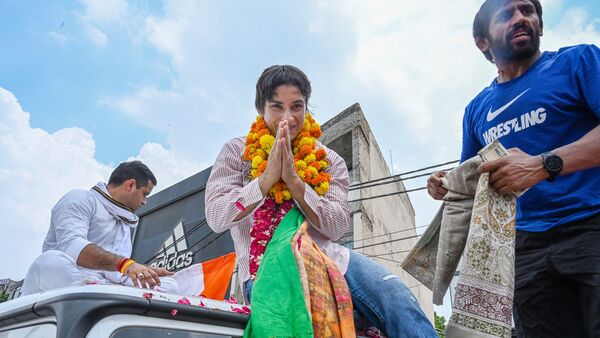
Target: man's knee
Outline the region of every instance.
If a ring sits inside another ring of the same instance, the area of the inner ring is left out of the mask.
[[[54,250],[50,250],[44,252],[34,260],[28,271],[23,287],[23,294],[29,294],[44,291],[51,289],[68,286],[73,283],[73,272],[77,267],[75,262],[65,254],[59,251]]]
[[[179,286],[178,282],[174,278],[168,277],[160,277],[160,281],[161,283],[159,287],[156,289],[162,292],[163,292],[175,294],[179,294]]]
[[[62,252],[57,250],[49,250],[44,252],[36,259],[32,265],[37,267],[46,274],[57,273],[64,273],[73,269],[77,267],[76,262],[72,260],[69,256]]]

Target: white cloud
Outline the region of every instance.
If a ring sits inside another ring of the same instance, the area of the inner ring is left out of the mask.
[[[590,17],[590,13],[585,9],[577,7],[573,7],[566,10],[558,23],[549,27],[545,27],[542,39],[542,47],[546,50],[556,50],[562,47],[583,43],[600,45],[600,19],[597,17]]]
[[[207,29],[207,25],[214,20],[208,20],[209,16],[204,15],[204,8],[200,7],[201,2],[197,1],[181,0],[183,1],[166,1],[164,7],[164,16],[148,16],[145,20],[144,32],[149,43],[156,48],[170,56],[175,65],[182,65],[190,55],[185,52],[190,50],[188,43],[194,43],[194,41],[201,41],[204,36],[201,32]]]
[[[162,190],[194,174],[207,167],[212,166],[212,162],[196,162],[192,160],[188,160],[177,157],[173,152],[166,149],[161,145],[156,143],[147,143],[142,148],[137,156],[127,159],[130,160],[139,160],[146,164],[153,172],[157,178],[158,182],[156,191]]]
[[[50,37],[54,39],[57,43],[61,45],[65,45],[68,41],[70,39],[66,36],[55,31],[50,31],[48,34]]]
[[[3,233],[10,234],[10,240],[5,239],[0,247],[0,257],[13,257],[10,261],[3,263],[2,272],[13,278],[23,278],[29,264],[41,250],[41,245],[49,223],[50,209],[63,193],[73,188],[87,188],[103,178],[110,172],[110,168],[95,161],[93,157],[95,145],[91,135],[81,128],[65,128],[51,134],[41,129],[31,128],[29,122],[29,113],[24,112],[12,93],[0,88],[0,151],[1,155],[0,160],[0,214],[2,214]]]
[[[398,123],[409,123],[411,136],[419,143],[458,143],[461,113],[470,96],[485,84],[493,71],[476,49],[471,38],[471,28],[472,16],[481,1],[462,0],[450,2],[437,2],[433,11],[430,3],[407,1],[388,1],[372,3],[354,2],[346,3],[349,13],[355,17],[358,34],[357,49],[352,70],[358,79],[376,91],[380,92],[392,103],[393,111],[386,113]]]
[[[243,62],[251,62],[251,55],[242,55],[228,48],[239,48],[229,40],[222,40],[221,36],[229,38],[227,32],[221,31],[240,23],[229,23],[227,17],[220,18],[217,9],[209,2],[187,1],[165,1],[162,13],[145,17],[138,33],[144,37],[146,43],[169,58],[169,65],[161,69],[170,68],[168,84],[161,86],[143,83],[134,85],[132,91],[116,97],[103,98],[100,102],[135,119],[145,126],[165,134],[168,147],[180,158],[194,159],[207,165],[211,165],[225,139],[241,135],[246,132],[254,113],[252,97],[254,78],[242,90],[236,72]],[[228,58],[239,59],[228,65],[218,61]]]
[[[113,29],[127,25],[127,20],[132,18],[129,16],[134,14],[129,11],[129,6],[127,0],[79,0],[84,10],[77,16],[82,23],[85,33],[92,42],[102,47],[107,45],[108,39],[107,30]]]
[[[108,39],[107,35],[100,29],[96,27],[92,26],[90,26],[86,28],[86,33],[91,40],[98,45],[103,47],[106,46]]]
[[[84,7],[83,15],[92,23],[111,23],[115,21],[120,21],[124,19],[128,11],[128,0],[80,0],[80,2]]]
[[[49,225],[50,210],[63,194],[74,188],[88,189],[97,182],[107,180],[114,167],[100,163],[94,158],[95,142],[91,134],[80,128],[65,128],[52,133],[30,126],[30,114],[24,111],[13,94],[0,87],[0,158],[0,202],[1,228],[5,237],[0,248],[0,257],[6,258],[2,261],[2,278],[9,277],[16,279],[23,278],[29,265],[41,251],[41,246]],[[150,143],[144,145],[138,154],[130,159],[139,159],[148,165],[158,178],[157,192],[197,172],[208,164],[181,160],[159,144]]]
[[[458,158],[460,153],[463,108],[496,74],[494,66],[487,61],[474,45],[471,35],[473,17],[482,0],[468,0],[421,2],[409,0],[307,2],[295,12],[300,18],[284,16],[284,25],[276,19],[292,10],[272,4],[245,6],[217,5],[209,2],[165,1],[161,15],[146,17],[143,33],[149,45],[169,57],[173,71],[169,85],[161,87],[145,84],[122,96],[104,99],[106,104],[167,135],[169,148],[181,158],[192,158],[210,162],[225,139],[244,133],[253,113],[253,87],[261,69],[272,63],[295,63],[307,72],[313,83],[313,102],[317,107],[321,122],[355,102],[360,103],[384,153],[393,150],[396,173]],[[581,9],[564,9],[564,0],[544,1],[544,13],[561,12],[561,23],[550,22],[547,18],[543,47],[554,49],[566,45],[585,42],[599,44],[598,20]],[[437,205],[416,197],[417,220],[421,223],[428,221]],[[260,22],[269,22],[263,29]]]

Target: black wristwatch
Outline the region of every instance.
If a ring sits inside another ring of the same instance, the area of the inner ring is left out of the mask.
[[[543,165],[544,170],[549,173],[549,177],[547,179],[548,182],[553,182],[558,175],[559,175],[563,168],[563,160],[557,155],[551,152],[546,152],[541,154]]]

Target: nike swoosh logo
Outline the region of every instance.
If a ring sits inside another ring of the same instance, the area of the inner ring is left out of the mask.
[[[518,99],[527,92],[530,88],[524,91],[512,100],[503,106],[492,112],[492,108],[490,106],[490,109],[488,113],[486,118],[487,122],[490,122],[503,112],[508,108]]]

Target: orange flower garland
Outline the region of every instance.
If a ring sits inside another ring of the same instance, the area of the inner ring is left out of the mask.
[[[320,126],[313,118],[309,112],[306,112],[304,121],[303,128],[296,138],[293,143],[294,164],[299,177],[311,186],[319,196],[325,195],[329,189],[330,175],[324,171],[329,165],[326,159],[326,151],[321,148],[317,149],[317,140],[322,134]],[[263,173],[267,166],[268,160],[268,156],[275,141],[275,137],[270,132],[263,118],[259,114],[252,125],[249,133],[246,139],[246,145],[243,156],[243,160],[251,162],[250,178],[254,179],[258,177]],[[282,204],[283,202],[292,198],[291,193],[284,182],[280,180],[270,189],[269,194],[274,199],[277,204]]]

